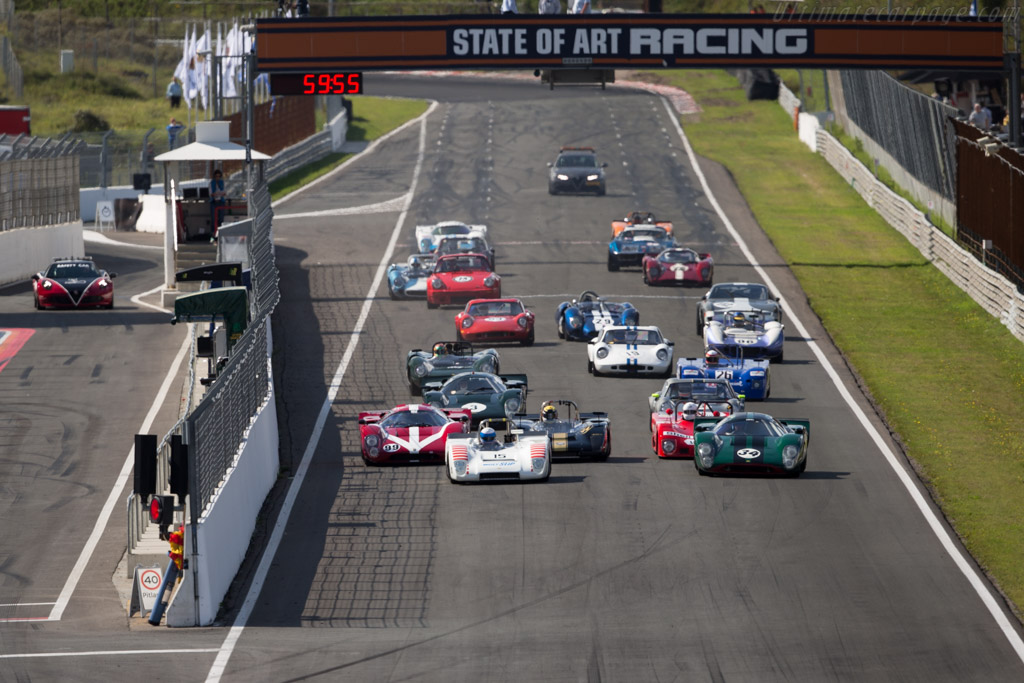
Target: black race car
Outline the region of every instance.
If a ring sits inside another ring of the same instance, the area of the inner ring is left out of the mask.
[[[609,165],[605,162],[598,164],[594,149],[587,147],[562,147],[554,162],[549,164],[549,193],[553,195],[561,192],[572,193],[594,193],[599,196],[605,195],[606,190],[604,169]]]
[[[605,412],[580,413],[576,404],[570,400],[553,400],[543,402],[540,413],[515,419],[518,428],[523,429],[526,433],[546,432],[551,440],[551,457],[569,456],[605,460],[610,456],[612,449],[610,419]],[[559,406],[565,409],[563,417],[558,415]]]

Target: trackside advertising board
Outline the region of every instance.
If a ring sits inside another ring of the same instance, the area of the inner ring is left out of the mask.
[[[493,15],[349,17],[290,19],[257,19],[257,69],[263,72],[309,72],[485,68],[526,69],[562,67],[631,68],[726,68],[751,67],[848,68],[900,68],[1003,69],[1002,20],[985,18],[928,19],[915,16],[842,16],[813,19],[752,15],[593,14],[589,15]]]

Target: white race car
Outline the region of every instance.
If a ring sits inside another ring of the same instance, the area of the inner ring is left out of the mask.
[[[469,225],[458,221],[445,221],[430,225],[418,225],[415,229],[415,237],[417,247],[421,253],[433,253],[436,249],[441,238],[447,236],[478,236],[487,237],[487,226],[480,224]]]
[[[588,343],[588,371],[597,376],[604,374],[646,374],[668,376],[672,373],[673,349],[674,343],[664,338],[657,326],[608,326],[595,338]]]
[[[445,452],[445,461],[449,479],[453,483],[492,481],[545,481],[550,477],[551,465],[551,447],[547,432],[525,432],[507,419],[482,420],[478,434],[449,434]]]

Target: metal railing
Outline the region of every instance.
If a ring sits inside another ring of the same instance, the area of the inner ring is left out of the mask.
[[[14,53],[11,42],[7,36],[2,36],[0,39],[0,65],[5,75],[9,89],[14,98],[20,100],[23,96],[23,85],[24,81],[22,68]],[[0,13],[2,13],[2,7],[0,7]]]
[[[923,256],[988,312],[999,320],[1019,339],[1024,340],[1024,297],[1009,280],[976,258],[973,254],[928,221],[927,216],[884,184],[834,137],[820,128],[817,134],[817,149],[836,171],[893,227],[906,237],[920,252]]]

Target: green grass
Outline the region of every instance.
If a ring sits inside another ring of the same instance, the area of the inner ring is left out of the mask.
[[[774,102],[747,102],[731,76],[718,71],[660,72],[659,76],[692,93],[704,112],[683,124],[697,152],[728,167],[761,224],[799,280],[811,304],[833,339],[865,382],[874,400],[973,556],[991,575],[1016,605],[1024,605],[1024,468],[1024,445],[1019,437],[1024,418],[1024,345],[923,258],[900,234],[883,222],[826,163],[797,140],[790,117]]]
[[[352,97],[353,105],[353,119],[350,123],[347,136],[347,141],[371,141],[423,113],[429,107],[424,101],[363,96]],[[324,158],[293,172],[269,185],[272,198],[283,197],[325,174],[353,155],[346,153],[333,153]]]

